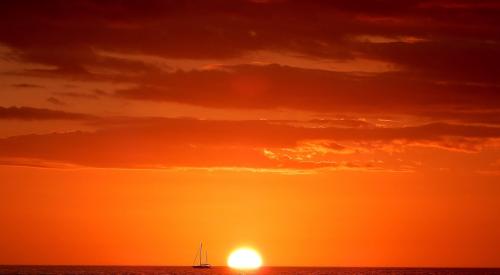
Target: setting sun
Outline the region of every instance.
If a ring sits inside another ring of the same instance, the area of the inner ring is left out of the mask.
[[[227,263],[229,267],[237,269],[255,269],[259,268],[262,264],[262,260],[260,254],[256,250],[248,248],[239,248],[231,253],[228,258]]]

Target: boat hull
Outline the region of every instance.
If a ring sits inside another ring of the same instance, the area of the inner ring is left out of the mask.
[[[207,269],[212,267],[209,265],[199,265],[197,266],[192,266],[193,268],[202,269]]]

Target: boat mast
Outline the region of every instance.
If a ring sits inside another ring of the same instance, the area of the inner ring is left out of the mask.
[[[199,265],[201,266],[202,264],[202,249],[203,245],[201,241],[200,246],[200,252],[199,250],[200,257],[200,261],[199,259],[200,263]]]
[[[208,264],[208,250],[205,251],[206,255],[206,259],[205,264]]]

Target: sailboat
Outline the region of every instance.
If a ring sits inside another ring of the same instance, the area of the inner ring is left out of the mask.
[[[211,266],[208,262],[208,252],[209,251],[205,250],[205,260],[203,263],[203,243],[201,242],[200,244],[199,251],[196,255],[194,261],[193,268],[211,268]],[[199,259],[199,260],[197,264],[197,259]]]

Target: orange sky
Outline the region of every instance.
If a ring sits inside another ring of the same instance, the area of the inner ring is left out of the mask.
[[[500,27],[500,5],[494,1],[431,0],[401,1],[146,1],[131,3],[80,0],[67,2],[7,1],[0,2],[0,245],[0,264],[93,264],[190,265],[199,241],[207,243],[212,264],[223,265],[230,250],[246,244],[262,252],[265,265],[384,266],[497,266],[500,261],[500,80]]]

